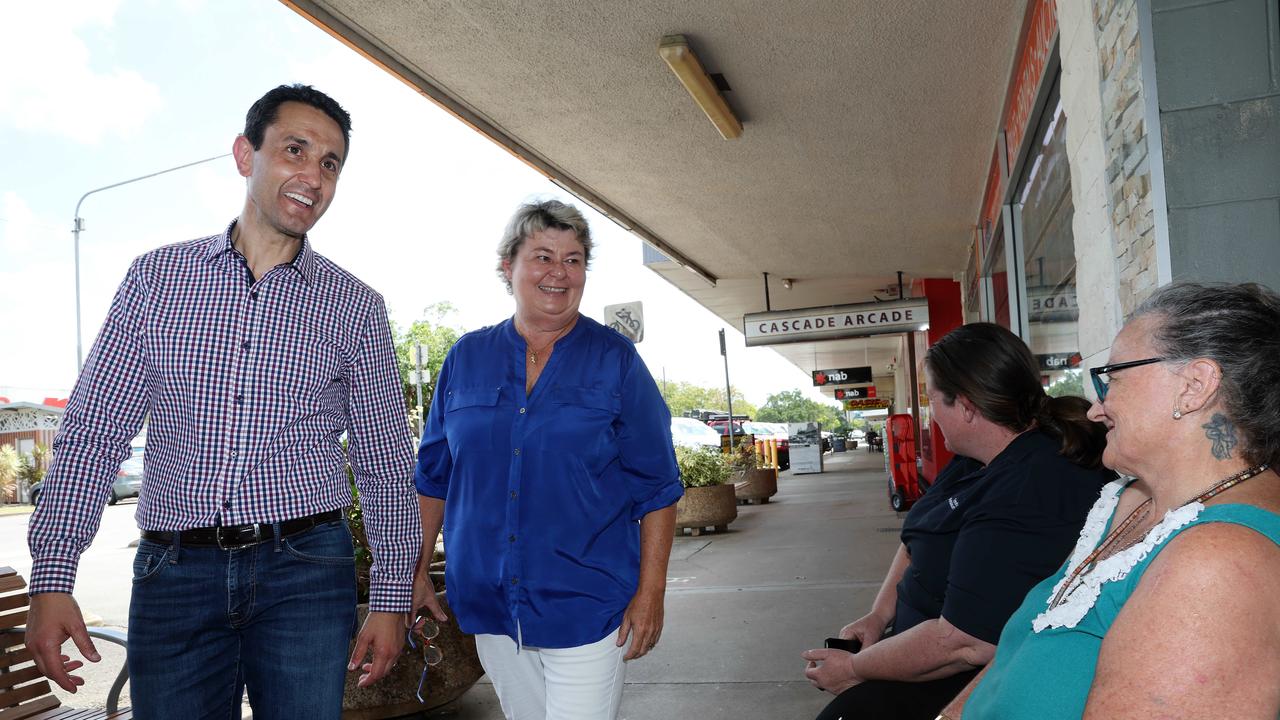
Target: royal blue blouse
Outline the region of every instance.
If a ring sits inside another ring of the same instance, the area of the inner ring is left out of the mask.
[[[646,513],[672,505],[683,494],[670,435],[670,412],[631,341],[589,318],[580,317],[574,328],[558,342],[530,396],[525,394],[525,342],[511,320],[463,335],[449,353],[439,375],[418,456],[415,481],[420,494],[445,500],[446,583],[450,605],[463,631],[473,634],[502,634],[532,647],[565,648],[597,642],[617,627],[638,586],[640,551],[639,521]]]

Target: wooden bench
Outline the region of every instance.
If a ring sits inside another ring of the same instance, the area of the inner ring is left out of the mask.
[[[78,710],[62,707],[58,698],[53,694],[49,683],[34,665],[32,654],[25,645],[24,637],[28,606],[26,583],[11,567],[0,567],[0,720],[130,720],[133,714],[127,709],[118,710],[119,695],[128,678],[127,664],[123,667],[112,686],[107,702],[107,710]],[[126,646],[126,635],[118,631],[89,627],[89,636]]]

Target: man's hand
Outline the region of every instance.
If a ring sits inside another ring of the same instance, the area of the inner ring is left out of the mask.
[[[620,647],[626,644],[628,634],[632,634],[631,645],[624,656],[624,662],[642,657],[655,647],[661,636],[664,620],[664,593],[641,590],[636,593],[626,610],[617,637],[616,646]]]
[[[863,682],[853,669],[853,654],[842,650],[828,649],[812,649],[802,653],[802,657],[808,661],[804,674],[814,687],[837,696],[846,690]]]
[[[70,661],[69,656],[61,654],[61,646],[68,638],[72,639],[82,655],[94,663],[99,662],[101,658],[87,632],[80,609],[71,595],[66,593],[42,593],[31,596],[25,639],[26,644],[32,652],[36,666],[42,674],[67,692],[74,693],[85,680],[70,673],[84,665],[80,660]]]
[[[366,687],[383,678],[391,669],[403,648],[405,641],[405,613],[370,612],[367,617],[357,637],[355,646],[349,661],[348,671],[355,671],[358,667],[363,673],[357,681],[357,687]],[[372,653],[372,662],[364,662],[368,653]]]

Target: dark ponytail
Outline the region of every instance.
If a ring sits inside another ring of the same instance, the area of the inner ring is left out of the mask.
[[[1025,431],[1034,424],[1062,442],[1060,454],[1078,465],[1090,468],[1099,467],[1105,443],[1105,427],[1086,418],[1090,403],[1079,397],[1050,397],[1044,392],[1035,358],[1025,343],[1007,329],[991,323],[971,323],[955,329],[929,348],[924,359],[935,388],[950,405],[958,395],[966,396],[986,419],[1016,432]]]
[[[1087,416],[1091,403],[1084,398],[1076,396],[1055,397],[1042,395],[1044,401],[1035,416],[1038,426],[1061,441],[1059,454],[1078,465],[1093,469],[1101,466],[1101,457],[1106,444],[1106,429],[1104,425],[1089,420]]]

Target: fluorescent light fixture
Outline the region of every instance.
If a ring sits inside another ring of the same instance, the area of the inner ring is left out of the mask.
[[[742,126],[705,70],[683,35],[667,35],[660,40],[659,54],[716,128],[725,139],[733,139],[742,135]]]

